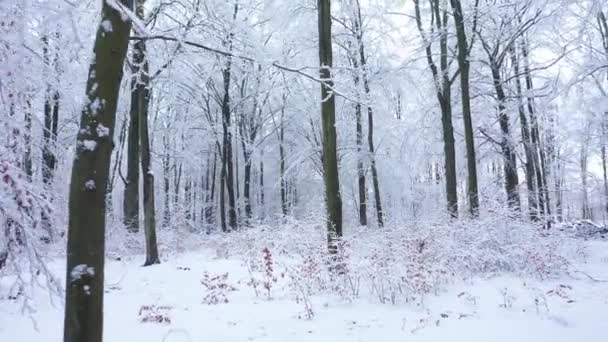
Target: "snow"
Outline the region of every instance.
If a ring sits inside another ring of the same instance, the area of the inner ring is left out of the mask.
[[[93,140],[88,140],[88,139],[82,141],[82,144],[85,150],[92,151],[94,151],[97,145],[97,142]]]
[[[87,180],[85,183],[85,188],[88,190],[94,190],[96,188],[95,181],[93,180]]]
[[[104,30],[106,32],[112,32],[112,24],[110,20],[104,20],[103,22],[102,20],[101,26]]]
[[[393,341],[539,342],[605,341],[605,333],[608,320],[608,283],[595,281],[578,274],[544,282],[537,280],[506,275],[497,277],[456,282],[436,294],[427,295],[422,305],[408,304],[392,305],[380,304],[372,298],[360,298],[348,303],[333,295],[319,295],[310,297],[315,316],[310,320],[303,319],[303,305],[295,301],[279,284],[274,285],[270,300],[264,294],[257,298],[247,283],[250,277],[247,269],[240,258],[218,258],[214,249],[209,246],[179,255],[169,255],[161,265],[141,268],[142,256],[107,261],[104,324],[105,341],[253,341]],[[41,294],[38,300],[38,310],[32,316],[38,327],[37,331],[28,317],[22,314],[17,303],[0,299],[0,341],[60,341],[62,334],[63,307],[48,303],[48,298]],[[577,265],[577,269],[598,279],[608,280],[608,242],[589,242],[589,261]],[[208,305],[203,302],[208,292],[201,282],[206,271],[211,275],[229,273],[226,282],[237,290],[224,292],[228,300],[226,304]],[[86,265],[78,265],[72,272],[73,278],[93,271]],[[61,273],[62,259],[51,266]]]
[[[81,279],[85,276],[94,276],[95,272],[94,267],[89,266],[85,264],[80,264],[73,267],[70,273],[72,281],[76,281]]]
[[[110,132],[109,128],[100,123],[97,126],[96,130],[98,137],[105,137],[109,136]]]

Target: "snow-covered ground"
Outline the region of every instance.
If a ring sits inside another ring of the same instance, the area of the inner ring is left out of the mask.
[[[279,342],[316,341],[447,341],[542,342],[607,341],[608,334],[608,242],[587,242],[589,249],[587,261],[574,266],[575,272],[558,280],[544,281],[507,276],[470,280],[449,285],[440,291],[425,296],[422,304],[380,304],[376,298],[360,297],[349,303],[336,295],[311,295],[310,300],[314,316],[308,320],[302,301],[294,300],[281,275],[281,267],[276,264],[277,283],[272,282],[271,299],[267,297],[265,288],[259,283],[257,298],[250,284],[251,274],[240,257],[218,258],[217,251],[211,248],[187,252],[170,258],[161,264],[150,267],[141,267],[141,256],[119,261],[109,259],[106,266],[106,279],[104,340],[113,342],[128,341],[275,341]],[[48,296],[41,292],[36,297],[36,312],[30,315],[21,313],[22,306],[16,301],[0,299],[0,341],[62,341],[63,310],[60,298],[51,304]],[[210,276],[228,273],[228,280],[215,283],[235,287],[234,291],[209,291],[201,283],[206,271]],[[205,303],[216,298],[222,300],[225,293],[228,302],[212,305]],[[59,260],[50,267],[61,273],[63,261]]]

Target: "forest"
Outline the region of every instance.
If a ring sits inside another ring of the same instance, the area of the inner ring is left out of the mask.
[[[608,2],[599,0],[0,0],[0,341],[36,341],[93,342],[143,339],[150,341],[366,341],[373,338],[389,341],[604,341],[608,305]]]

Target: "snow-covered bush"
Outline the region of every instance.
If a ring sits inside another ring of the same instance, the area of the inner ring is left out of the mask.
[[[4,296],[8,286],[7,298],[22,299],[27,308],[30,290],[35,285],[39,285],[49,289],[52,293],[57,294],[61,292],[61,288],[58,282],[47,268],[45,260],[46,256],[45,252],[51,232],[43,230],[40,221],[41,215],[52,217],[52,209],[43,189],[36,187],[23,170],[20,156],[22,139],[20,131],[7,121],[0,120],[0,132],[9,133],[2,136],[0,143],[0,299]]]
[[[272,250],[274,261],[286,275],[286,285],[298,301],[314,294],[331,292],[350,302],[360,296],[368,296],[382,303],[405,303],[422,304],[426,295],[438,292],[452,282],[480,277],[490,277],[507,273],[519,276],[546,279],[556,277],[567,272],[573,258],[579,256],[582,246],[580,241],[530,223],[507,211],[494,211],[476,219],[464,219],[448,221],[419,221],[408,224],[388,226],[382,229],[372,228],[346,228],[340,247],[339,268],[330,263],[337,262],[328,255],[325,228],[322,223],[311,221],[290,221],[287,225],[278,227],[258,226],[221,238],[228,254],[249,260],[260,260],[260,251],[267,247]],[[262,267],[252,270],[263,276]],[[341,272],[329,272],[333,268]]]

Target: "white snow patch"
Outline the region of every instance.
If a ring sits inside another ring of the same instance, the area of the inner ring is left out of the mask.
[[[85,183],[85,188],[88,190],[94,190],[96,189],[96,185],[94,180],[87,180]]]
[[[89,266],[86,264],[80,264],[73,267],[70,273],[71,277],[71,281],[76,281],[82,279],[83,276],[93,276],[95,275],[95,271],[94,267]]]
[[[109,136],[110,132],[109,128],[100,123],[97,126],[96,130],[99,137],[105,137]]]
[[[83,139],[82,144],[84,148],[85,149],[89,151],[94,151],[97,145],[97,142],[93,140],[84,140]]]
[[[106,32],[112,32],[112,25],[111,21],[107,20],[103,20],[105,21],[102,21],[101,26],[104,30]]]

